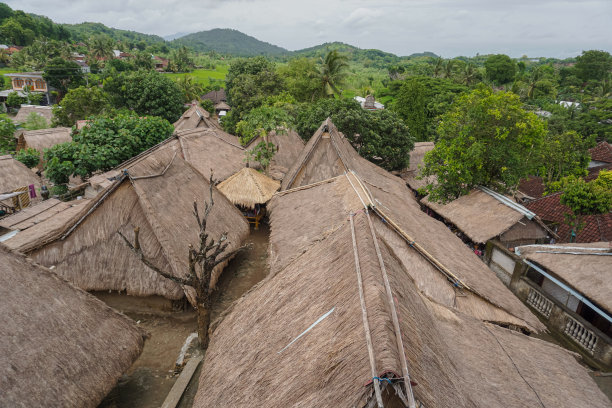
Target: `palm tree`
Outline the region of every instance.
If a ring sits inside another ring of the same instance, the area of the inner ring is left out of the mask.
[[[477,73],[475,65],[471,62],[467,63],[463,72],[463,80],[465,84],[465,85],[470,86],[476,78]]]
[[[442,70],[443,66],[443,58],[439,57],[436,61],[436,63],[434,67],[434,72],[433,76],[436,77],[438,77],[441,70]]]
[[[103,35],[98,35],[91,38],[89,42],[89,50],[90,56],[98,60],[110,59],[114,56],[113,52],[114,44],[111,38]]]
[[[328,96],[332,96],[336,94],[341,95],[342,92],[339,88],[342,84],[346,76],[346,70],[348,67],[348,59],[346,55],[341,54],[336,50],[328,52],[325,58],[321,57],[320,77],[323,93]]]
[[[455,60],[450,59],[448,60],[447,60],[445,65],[444,66],[443,78],[451,78],[452,76],[455,65]]]
[[[183,94],[185,104],[195,100],[199,100],[200,96],[204,93],[204,90],[200,83],[195,82],[193,76],[183,75],[176,81]]]

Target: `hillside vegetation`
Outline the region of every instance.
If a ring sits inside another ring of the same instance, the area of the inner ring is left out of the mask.
[[[233,29],[214,29],[207,31],[203,31],[187,35],[171,42],[170,45],[184,45],[197,52],[208,52],[213,51],[223,54],[229,54],[239,56],[250,56],[265,55],[276,56],[290,53],[286,49],[264,42]]]

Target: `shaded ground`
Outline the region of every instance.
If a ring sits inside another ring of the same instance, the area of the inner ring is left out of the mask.
[[[136,321],[151,334],[146,342],[143,352],[139,358],[102,403],[99,408],[137,408],[160,407],[178,377],[174,372],[175,362],[187,337],[196,330],[196,319],[194,311],[176,312],[162,311],[163,301],[151,298],[144,300],[148,307],[141,310],[133,310],[134,299],[127,296],[119,297],[115,296],[111,299],[103,294],[97,294],[101,298]],[[262,225],[259,231],[252,231],[246,242],[253,243],[253,248],[241,254],[231,261],[218,282],[218,294],[214,300],[212,314],[213,321],[237,299],[266,276],[268,271],[266,263],[269,232],[267,225]],[[179,405],[180,408],[190,408],[196,393],[201,366],[194,375]]]

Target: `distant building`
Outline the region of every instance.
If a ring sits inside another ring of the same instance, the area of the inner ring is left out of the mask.
[[[222,88],[217,91],[211,91],[201,97],[202,100],[207,99],[212,101],[215,106],[221,102],[227,102],[226,91]]]
[[[612,164],[612,144],[605,141],[602,141],[596,146],[588,150],[591,157],[588,167],[590,169],[595,167],[604,166]]]
[[[373,95],[367,95],[366,98],[361,97],[357,96],[353,99],[358,102],[359,102],[362,108],[368,110],[381,110],[385,108],[383,104],[380,103],[375,101],[375,99]]]
[[[158,56],[154,56],[152,57],[155,67],[156,71],[162,72],[167,70],[168,64],[169,64],[169,60]]]
[[[25,89],[28,88],[31,92],[42,93],[46,96],[43,101],[44,105],[49,99],[49,90],[46,81],[43,79],[42,72],[26,72],[22,73],[14,73],[4,74],[4,76],[9,77],[11,80],[12,89],[8,90],[0,91],[0,101],[5,101],[9,94],[16,91],[19,96],[24,97],[26,96]]]
[[[81,72],[87,74],[91,72],[90,66],[85,62],[83,61],[75,60],[74,62],[80,66],[81,68]]]

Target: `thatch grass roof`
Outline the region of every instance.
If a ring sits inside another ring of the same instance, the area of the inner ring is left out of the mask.
[[[289,130],[284,133],[278,134],[273,130],[268,136],[268,141],[272,143],[276,146],[276,152],[270,163],[269,169],[269,173],[271,177],[277,180],[282,180],[291,167],[295,164],[304,148],[304,142],[300,136],[293,130]],[[246,148],[250,151],[262,141],[262,137],[257,137],[249,142]]]
[[[58,232],[43,237],[22,249],[39,262],[47,266],[55,266],[55,271],[81,288],[87,290],[116,290],[139,296],[160,295],[170,299],[183,298],[183,289],[177,284],[162,277],[144,265],[126,245],[119,232],[133,241],[133,228],[140,227],[140,241],[145,255],[164,271],[175,276],[187,276],[187,247],[198,243],[198,227],[192,214],[194,199],[202,209],[205,201],[209,200],[208,192],[209,188],[208,180],[180,157],[180,152],[177,141],[161,146],[128,165],[116,181],[104,190],[89,203]],[[215,188],[214,193],[215,205],[210,215],[208,232],[216,237],[228,231],[229,250],[237,248],[248,233],[248,225],[241,213]],[[224,265],[219,265],[213,276],[211,285],[215,285]]]
[[[410,153],[409,166],[405,171],[403,171],[401,176],[412,189],[417,190],[425,187],[429,184],[435,183],[436,179],[434,175],[423,179],[419,179],[420,173],[420,169],[424,164],[424,157],[426,153],[432,150],[435,146],[433,142],[416,142],[413,149]]]
[[[567,244],[523,246],[519,248],[521,256],[542,266],[566,283],[598,304],[612,314],[612,242],[595,242],[594,243],[582,244],[571,243]],[[596,255],[605,252],[609,255]]]
[[[5,218],[0,221],[0,226],[15,231],[19,232],[3,242],[8,248],[22,252],[34,243],[38,242],[43,237],[55,234],[64,229],[67,223],[87,205],[89,201],[87,199],[64,202],[52,198],[29,207]]]
[[[609,406],[604,395],[570,354],[559,347],[487,323],[447,306],[439,304],[419,289],[412,270],[408,270],[380,231],[389,227],[371,214],[375,235],[371,231],[367,215],[361,210],[354,217],[354,232],[346,219],[359,197],[342,201],[344,222],[336,224],[330,219],[331,212],[303,202],[301,214],[293,212],[294,218],[305,218],[326,229],[289,262],[238,301],[215,329],[206,355],[194,407],[224,406],[239,407],[335,406],[362,407],[372,398],[372,370],[365,338],[355,262],[355,251],[358,255],[363,284],[367,317],[373,342],[374,370],[377,376],[401,377],[402,369],[390,309],[397,308],[403,348],[415,397],[427,407],[531,407],[538,397],[555,407],[574,407],[578,401],[591,406]],[[276,197],[277,206],[272,214],[272,239],[277,244],[286,230],[278,231],[281,207],[289,208],[308,189]],[[353,191],[351,186],[339,185],[340,179],[319,185],[333,191],[317,191],[319,201],[333,202],[333,193],[351,196],[341,190]],[[388,276],[394,304],[388,304],[373,236],[380,242],[380,251]],[[283,258],[271,256],[272,269]]]
[[[474,242],[479,243],[485,243],[489,240],[503,234],[520,223],[524,225],[535,223],[526,218],[524,214],[504,204],[490,195],[483,191],[476,189],[467,194],[446,204],[442,204],[430,201],[427,197],[421,200],[422,204],[430,208],[445,219],[456,226]],[[545,237],[547,232],[542,226],[523,230],[522,238],[537,240]]]
[[[137,163],[159,149],[164,149],[169,146],[173,149],[205,178],[209,180],[211,168],[214,174],[215,181],[222,181],[240,170],[244,165],[245,149],[241,146],[238,138],[216,128],[205,128],[201,127],[176,133],[170,138],[121,164],[114,169],[94,176],[89,179],[92,190],[96,193],[111,185],[116,178],[121,174],[122,170]]]
[[[233,175],[218,185],[218,189],[224,194],[227,199],[234,204],[249,208],[255,208],[255,204],[266,204],[280,187],[280,182],[272,179],[252,168],[244,168],[237,173]]]
[[[26,105],[22,105],[19,110],[15,117],[13,118],[13,122],[17,124],[21,124],[26,122],[28,117],[31,113],[35,113],[45,119],[50,126],[53,118],[52,107],[50,106]]]
[[[214,121],[210,119],[210,113],[198,105],[194,105],[184,112],[182,116],[174,123],[175,131],[179,131],[190,130],[202,127],[205,128],[218,128]]]
[[[74,287],[48,270],[34,264],[23,256],[11,252],[0,244],[0,359],[0,407],[37,407],[44,406],[67,407],[96,407],[142,352],[145,337],[145,333],[126,317],[116,312],[94,297]]]
[[[18,136],[17,150],[29,148],[37,150],[40,154],[41,162],[42,162],[44,150],[52,147],[58,144],[72,141],[71,129],[66,127],[56,127],[58,128],[53,128],[27,131],[29,130],[25,130]]]
[[[18,188],[33,184],[38,188],[41,186],[41,179],[31,170],[26,167],[26,166],[9,155],[0,156],[0,193],[11,192]]]

